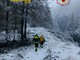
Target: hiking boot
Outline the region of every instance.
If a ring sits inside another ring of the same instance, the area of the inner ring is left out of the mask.
[[[37,49],[34,50],[37,52]]]

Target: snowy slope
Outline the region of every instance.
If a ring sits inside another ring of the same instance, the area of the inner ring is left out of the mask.
[[[80,0],[75,1],[77,0],[71,0],[69,4],[65,6],[60,6],[62,5],[57,4],[57,0],[47,0],[48,5],[50,9],[51,14],[53,21],[52,19],[53,26],[53,30],[57,35],[58,36],[64,40],[64,39],[67,40],[74,40],[75,41],[74,37],[70,36],[76,34],[78,34],[80,37],[79,29],[80,31],[80,22],[79,24],[80,20],[80,12],[79,14],[80,8]],[[78,41],[80,40],[77,40],[78,44],[79,42]],[[77,36],[76,38],[78,39]],[[80,38],[79,37],[79,39],[80,39]]]
[[[39,36],[43,34],[45,37],[46,43],[45,41],[44,48],[40,48],[39,46],[38,51],[38,52],[33,51],[36,49],[34,49],[34,45],[31,46],[21,47],[11,51],[8,53],[4,54],[0,54],[0,60],[80,60],[80,56],[79,58],[80,54],[80,48],[73,43],[69,42],[63,42],[53,34],[46,29],[39,27],[41,28],[28,28],[28,31],[32,33],[35,33],[33,35],[36,34],[36,32]],[[32,37],[33,37],[32,34],[29,35]]]

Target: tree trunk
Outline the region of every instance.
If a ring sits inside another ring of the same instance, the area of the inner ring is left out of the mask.
[[[25,39],[24,38],[23,34],[24,36],[23,31],[24,19],[24,1],[23,3],[22,9],[22,13],[21,24],[21,40]]]
[[[27,20],[28,8],[28,3],[26,9],[26,13],[25,24],[24,33],[24,37],[26,40],[26,36],[27,24]]]
[[[8,22],[9,12],[7,8],[6,17],[6,43],[8,40]],[[9,1],[7,0],[7,6],[9,6]]]
[[[12,40],[15,40],[15,36],[16,30],[16,23],[17,17],[15,15],[15,21],[14,32],[14,39]]]
[[[24,37],[26,40],[26,19],[25,17],[25,22],[24,33]]]

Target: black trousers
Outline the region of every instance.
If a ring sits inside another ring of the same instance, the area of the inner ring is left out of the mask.
[[[43,45],[43,41],[41,41],[40,44]]]
[[[35,48],[38,48],[38,43],[35,43]]]

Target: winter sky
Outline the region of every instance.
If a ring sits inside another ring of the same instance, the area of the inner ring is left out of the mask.
[[[80,0],[70,0],[70,3],[69,4],[65,6],[60,6],[59,3],[58,5],[56,0],[48,0],[49,8],[50,6],[52,15],[53,16],[59,13],[63,14],[67,14],[68,12],[68,14],[73,12],[75,14],[80,14],[79,12],[80,10]]]

